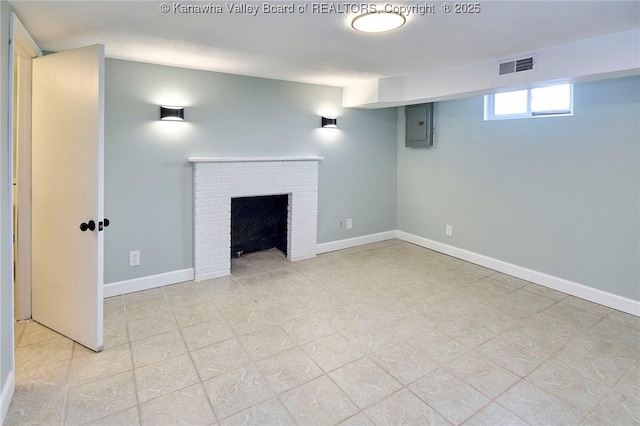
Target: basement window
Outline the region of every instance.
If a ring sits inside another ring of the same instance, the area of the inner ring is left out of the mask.
[[[557,116],[563,116],[572,115],[573,111],[572,86],[571,84],[558,85],[499,93],[485,96],[485,120],[493,120],[521,118]]]

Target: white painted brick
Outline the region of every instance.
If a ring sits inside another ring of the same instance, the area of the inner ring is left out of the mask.
[[[202,183],[196,183],[195,186],[195,191],[198,192],[203,192],[208,191],[208,184]]]
[[[211,162],[206,162],[208,163],[195,163],[196,170],[205,170],[213,168],[217,165],[216,164]]]
[[[196,215],[207,215],[217,213],[219,213],[220,208],[217,206],[208,206],[206,207],[197,207],[195,210]]]
[[[210,236],[210,232],[209,230],[199,229],[197,230],[195,230],[194,233],[196,239],[201,238],[208,237]]]
[[[195,201],[194,206],[194,263],[196,270],[196,279],[208,276],[220,276],[229,274],[230,264],[229,253],[231,240],[230,233],[230,198],[250,196],[289,194],[288,221],[290,248],[290,256],[291,260],[314,257],[316,252],[318,161],[259,161],[249,162],[196,163],[194,185]]]
[[[243,175],[247,175],[252,174],[252,173],[250,168],[241,168],[243,167],[240,168],[232,169],[232,173],[231,174],[232,176]]]
[[[209,218],[208,215],[199,215],[195,217],[195,223],[197,224],[207,222],[209,222]]]

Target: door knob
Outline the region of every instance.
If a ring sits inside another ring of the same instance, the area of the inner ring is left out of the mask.
[[[94,231],[96,227],[95,223],[93,220],[89,220],[88,223],[83,222],[82,224],[81,222],[80,229],[83,233],[84,232],[88,230]]]

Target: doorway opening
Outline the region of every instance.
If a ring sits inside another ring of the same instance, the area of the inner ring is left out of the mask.
[[[32,121],[31,115],[32,109],[32,58],[43,55],[26,31],[18,19],[14,17],[13,26],[14,30],[13,83],[13,139],[12,143],[13,155],[13,236],[14,276],[14,319],[19,320],[27,320],[32,318],[31,296],[32,266],[31,257],[32,229],[31,216],[31,181],[32,171],[31,164],[32,158],[31,143]]]

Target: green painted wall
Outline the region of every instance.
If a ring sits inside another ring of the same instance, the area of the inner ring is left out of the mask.
[[[395,109],[371,110],[341,109],[342,91],[336,88],[208,72],[108,59],[106,63],[105,162],[105,215],[112,223],[105,234],[105,283],[174,271],[192,267],[192,166],[186,159],[191,156],[247,156],[318,155],[326,157],[319,169],[318,243],[322,243],[396,229],[396,147],[397,115]],[[185,105],[186,122],[159,122],[159,105]],[[338,129],[319,129],[321,114],[338,116]],[[128,252],[141,249],[141,266],[128,267]],[[339,222],[353,217],[353,230],[340,229]]]
[[[574,86],[574,116],[491,121],[483,121],[483,96],[444,102],[436,104],[435,146],[430,150],[405,149],[403,129],[399,125],[398,156],[398,229],[410,233],[635,300],[640,299],[640,79],[636,77],[578,84]],[[445,237],[445,224],[453,224],[454,238]]]

